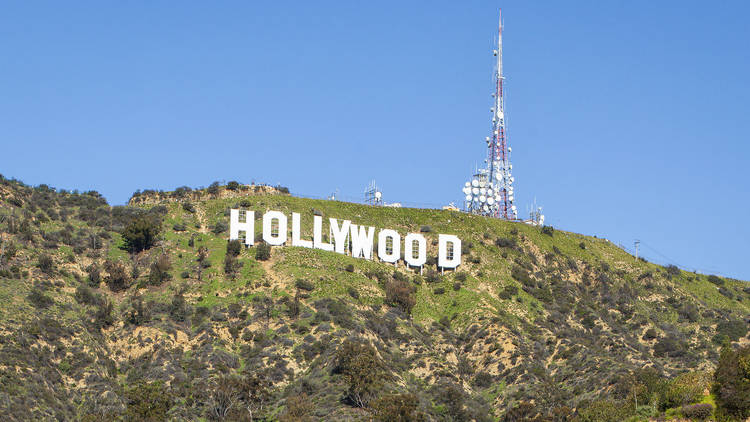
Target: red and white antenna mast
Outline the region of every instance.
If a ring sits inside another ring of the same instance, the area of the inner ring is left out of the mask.
[[[494,99],[493,105],[490,110],[492,114],[492,134],[486,138],[488,150],[487,164],[486,168],[478,170],[470,182],[466,183],[463,189],[465,196],[466,208],[468,212],[511,220],[516,220],[518,217],[514,199],[512,168],[510,161],[510,154],[511,150],[508,141],[504,102],[504,82],[502,62],[502,17],[500,13],[498,31],[498,43],[497,48],[493,53],[497,58],[495,73],[495,89],[492,95]]]

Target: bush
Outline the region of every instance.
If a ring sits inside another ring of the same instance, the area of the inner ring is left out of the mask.
[[[167,413],[172,406],[173,400],[170,390],[163,385],[161,381],[157,381],[150,383],[141,382],[125,391],[125,395],[127,402],[126,420],[155,421],[167,420]]]
[[[227,224],[224,220],[220,220],[216,222],[212,228],[213,233],[218,235],[224,233],[229,228],[228,223]]]
[[[353,264],[348,264],[345,268],[346,271],[351,273],[354,272],[355,269]]]
[[[691,420],[705,420],[712,416],[714,410],[713,406],[709,403],[698,403],[700,404],[687,405],[682,407],[681,411],[683,416]]]
[[[740,320],[733,320],[729,321],[723,321],[718,324],[716,330],[718,335],[724,335],[728,337],[731,341],[737,341],[746,335],[748,331],[748,327],[746,323]]]
[[[295,286],[299,289],[307,291],[313,291],[315,288],[314,284],[309,281],[302,279],[297,279],[295,282]]]
[[[88,276],[88,285],[95,288],[99,287],[101,280],[101,274],[99,266],[95,263],[93,263],[87,268]]]
[[[37,267],[44,273],[48,275],[54,274],[56,266],[54,261],[52,257],[45,253],[39,254],[38,260]]]
[[[675,276],[679,276],[681,272],[679,268],[675,265],[670,264],[665,267],[666,272],[670,277]]]
[[[106,260],[104,266],[105,270],[109,275],[105,278],[105,282],[112,291],[115,292],[123,290],[128,288],[132,281],[130,274],[124,264],[120,261]]]
[[[427,421],[426,417],[422,412],[418,411],[418,399],[414,394],[408,393],[403,394],[390,394],[382,396],[372,404],[371,408],[374,415],[374,420],[380,422],[406,422]]]
[[[156,286],[161,285],[164,281],[168,281],[171,277],[169,272],[172,267],[169,256],[165,253],[159,256],[150,266],[149,283]]]
[[[427,225],[422,225],[420,228],[420,232],[427,233],[432,232],[432,230],[431,226]]]
[[[54,300],[49,297],[43,293],[40,289],[36,288],[32,288],[30,292],[26,298],[36,307],[41,309],[45,309],[54,304]]]
[[[516,240],[502,237],[500,237],[495,240],[495,245],[502,248],[512,248],[516,246]]]
[[[499,297],[502,299],[507,300],[516,295],[517,295],[519,290],[517,286],[513,285],[506,285],[503,289],[499,294]]]
[[[516,280],[520,282],[524,285],[531,285],[532,281],[530,277],[529,272],[523,268],[517,265],[514,265],[511,271],[511,276]]]
[[[228,255],[235,256],[239,256],[242,250],[243,246],[242,242],[239,240],[232,240],[227,243],[226,251]]]
[[[461,282],[465,282],[467,278],[467,273],[463,272],[457,272],[454,277],[457,281]]]
[[[710,282],[718,286],[723,286],[725,282],[725,280],[715,275],[709,275],[707,279]]]
[[[264,242],[259,244],[258,244],[256,248],[255,259],[259,261],[265,261],[270,259],[271,253],[271,246]]]
[[[543,234],[547,235],[551,237],[554,235],[554,228],[551,226],[546,226],[546,225],[542,227],[541,232]]]
[[[184,210],[190,213],[195,213],[196,210],[194,204],[190,202],[183,202],[182,205],[183,210]]]
[[[438,287],[433,290],[433,293],[437,295],[441,295],[445,293],[445,289],[442,287]]]
[[[416,302],[415,293],[416,289],[412,284],[407,281],[399,280],[387,281],[385,286],[386,296],[386,303],[399,308],[409,315]]]
[[[670,381],[660,400],[662,409],[679,407],[685,405],[697,402],[702,399],[704,391],[710,387],[710,378],[706,373],[700,372],[689,372],[681,375]]]
[[[236,181],[229,181],[226,187],[228,190],[235,191],[239,190],[240,186],[240,184]]]
[[[126,249],[133,253],[141,252],[150,248],[154,245],[160,230],[160,222],[156,219],[152,217],[141,216],[136,218],[126,226],[122,233],[123,241],[124,239]]]
[[[586,248],[586,246],[584,242],[580,242],[579,244],[579,248],[582,250],[585,250]]]
[[[434,270],[428,270],[425,276],[426,281],[429,283],[435,283],[441,281],[442,279],[441,275],[436,271]]]

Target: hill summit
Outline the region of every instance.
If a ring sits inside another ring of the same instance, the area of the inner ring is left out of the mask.
[[[127,206],[109,206],[97,192],[62,192],[44,185],[33,187],[0,177],[0,401],[0,412],[12,420],[436,420],[455,421],[528,420],[542,421],[645,420],[665,415],[690,417],[710,409],[732,418],[744,412],[732,394],[716,390],[724,365],[747,348],[750,287],[741,281],[692,273],[639,260],[608,241],[547,227],[538,227],[444,210],[374,207],[352,203],[297,198],[285,188],[230,183],[197,190],[184,187],[171,192],[138,191]],[[314,217],[322,217],[326,242],[329,218],[424,236],[429,257],[423,270],[312,248],[269,245],[262,241],[258,222],[252,248],[228,239],[230,209],[254,210],[257,219],[270,210],[300,214],[301,231],[312,234]],[[461,266],[443,272],[436,262],[439,232],[461,238]]]

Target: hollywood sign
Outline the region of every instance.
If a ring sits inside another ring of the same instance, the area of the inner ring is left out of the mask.
[[[301,231],[301,218],[299,213],[291,213],[291,246],[326,250],[363,259],[373,259],[373,251],[375,236],[375,227],[353,224],[348,220],[339,221],[334,218],[329,218],[329,237],[331,241],[325,241],[323,237],[323,217],[314,215],[312,239],[303,239]],[[262,218],[262,239],[271,246],[289,245],[288,216],[279,211],[266,211]],[[255,231],[255,212],[236,209],[230,209],[230,240],[244,239],[245,244],[249,246],[254,245]],[[377,257],[380,261],[396,264],[402,259],[401,249],[402,243],[401,235],[397,231],[390,229],[380,229],[377,238]],[[461,241],[456,235],[438,234],[438,255],[437,264],[442,269],[453,269],[461,264]],[[407,233],[403,239],[403,259],[408,266],[422,268],[427,260],[427,242],[425,237],[418,233]]]

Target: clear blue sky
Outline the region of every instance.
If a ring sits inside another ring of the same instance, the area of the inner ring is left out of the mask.
[[[208,186],[213,180],[282,183],[298,194],[324,196],[338,188],[343,197],[360,199],[366,183],[376,178],[386,200],[438,206],[461,198],[460,189],[474,164],[481,163],[490,126],[492,47],[498,7],[503,6],[508,119],[519,208],[524,217],[534,197],[543,206],[549,222],[562,229],[595,235],[629,246],[639,237],[647,258],[750,280],[748,257],[750,190],[746,167],[750,164],[750,82],[750,3],[743,1],[595,1],[267,2],[49,2],[4,2],[0,7],[0,173],[33,184],[46,183],[59,188],[101,191],[112,204],[124,204],[136,189]]]

